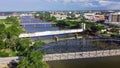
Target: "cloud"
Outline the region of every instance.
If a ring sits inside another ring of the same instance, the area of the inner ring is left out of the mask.
[[[98,1],[100,5],[100,6],[105,7],[108,9],[120,9],[119,5],[120,7],[120,1],[116,0],[117,1],[113,0],[115,1],[111,0],[100,0]]]
[[[70,3],[74,3],[81,6],[88,7],[105,7],[110,9],[115,8],[116,8],[120,9],[119,4],[120,6],[120,1],[118,0],[45,0],[48,2],[61,2],[66,4]]]
[[[1,8],[0,6],[0,11],[9,10],[17,10],[15,9],[20,10],[85,10],[83,9],[88,10],[92,10],[90,9],[95,10],[103,10],[107,9],[105,10],[112,9],[120,9],[120,0],[1,0],[0,4]]]
[[[113,5],[120,5],[120,2],[116,1],[108,0],[100,0],[97,2],[99,2],[101,6],[106,6],[111,5],[115,6]]]

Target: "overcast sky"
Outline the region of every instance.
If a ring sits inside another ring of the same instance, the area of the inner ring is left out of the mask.
[[[51,10],[103,10],[116,9],[120,9],[120,0],[1,0],[0,3],[0,11],[36,11]]]

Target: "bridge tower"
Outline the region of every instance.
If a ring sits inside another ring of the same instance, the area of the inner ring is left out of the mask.
[[[86,28],[86,24],[84,23],[82,23],[81,26],[84,31]]]

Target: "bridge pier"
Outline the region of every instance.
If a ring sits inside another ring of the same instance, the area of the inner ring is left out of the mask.
[[[78,35],[79,34],[75,33],[75,39],[78,39]]]
[[[41,40],[39,36],[38,38],[36,39],[40,41]]]
[[[54,36],[55,43],[56,42],[60,41],[59,40],[58,36]]]

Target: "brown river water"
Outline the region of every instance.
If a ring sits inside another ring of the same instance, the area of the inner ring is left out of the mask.
[[[113,57],[106,57],[102,58],[104,57],[96,58],[82,59],[69,60],[55,61],[51,61],[47,62],[50,68],[120,68],[120,56],[115,56]]]

